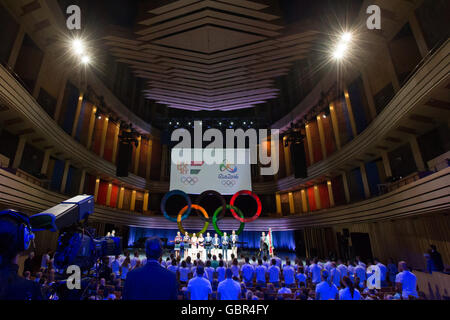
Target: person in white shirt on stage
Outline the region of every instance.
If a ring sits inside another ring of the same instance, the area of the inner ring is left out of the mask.
[[[257,286],[265,287],[266,285],[266,281],[267,281],[266,277],[268,270],[263,264],[262,260],[260,258],[258,261],[258,264],[255,269]]]
[[[309,266],[309,272],[311,276],[312,282],[313,284],[317,284],[321,282],[321,274],[322,268],[319,266],[317,258],[315,260],[314,258],[314,263]]]
[[[226,279],[220,282],[217,289],[218,295],[218,300],[226,300],[230,301],[235,300],[239,300],[240,298],[241,292],[241,288],[240,283],[232,279],[233,275],[233,273],[231,269],[226,269]]]
[[[289,288],[295,286],[295,270],[293,266],[291,266],[291,263],[289,259],[287,262],[286,260],[286,264],[283,269],[283,274],[285,286]]]
[[[219,261],[219,265],[216,270],[217,274],[217,276],[219,283],[224,280],[225,280],[225,274],[226,268],[224,266],[224,262],[225,261],[221,260]]]
[[[185,232],[184,239],[183,237],[184,251],[184,259],[187,259],[188,255],[189,257],[189,253],[191,246],[191,242],[190,237],[188,233],[189,232]]]
[[[276,260],[274,259],[272,259],[272,264],[270,268],[268,269],[269,277],[269,282],[273,284],[274,286],[279,287],[280,285],[280,269],[276,264]]]
[[[316,300],[334,300],[338,299],[339,292],[337,287],[330,281],[329,280],[329,275],[328,271],[324,270],[322,270],[322,282],[319,283],[316,287]]]
[[[203,234],[200,234],[198,238],[198,253],[200,254],[200,258],[202,261],[205,260],[206,256],[204,249],[205,249],[204,244],[205,246],[205,240],[203,236]]]
[[[237,251],[237,242],[239,241],[239,237],[236,234],[235,230],[234,231],[233,229],[232,234],[230,237],[232,253],[235,255],[236,258],[238,256]]]
[[[198,251],[198,239],[196,234],[194,233],[191,238],[191,246],[190,255],[194,261],[195,260],[196,260],[197,255]]]
[[[247,287],[253,286],[253,282],[254,274],[255,271],[253,266],[250,264],[250,260],[247,256],[245,259],[245,263],[241,268],[241,272],[243,280]]]
[[[360,292],[356,289],[354,284],[350,278],[348,277],[344,277],[343,279],[343,283],[345,287],[345,288],[340,290],[339,293],[339,300],[361,300],[361,296]]]
[[[399,261],[398,268],[399,272],[396,276],[396,288],[402,295],[403,299],[409,299],[410,296],[416,298],[418,298],[417,288],[416,287],[417,283],[417,279],[415,275],[411,272],[409,270],[405,261]]]
[[[196,270],[196,276],[190,280],[187,287],[187,291],[189,292],[190,300],[209,300],[209,297],[212,292],[212,287],[210,281],[204,277],[204,270],[203,266],[198,266]]]

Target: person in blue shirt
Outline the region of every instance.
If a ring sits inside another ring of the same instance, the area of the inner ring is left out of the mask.
[[[205,240],[205,245],[206,255],[211,254],[211,249],[212,251],[213,242],[212,244],[213,239],[210,235],[210,233],[207,233],[207,234],[204,240]]]

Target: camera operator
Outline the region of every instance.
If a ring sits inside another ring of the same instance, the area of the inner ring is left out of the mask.
[[[0,212],[0,300],[42,300],[43,298],[39,285],[33,281],[22,278],[18,275],[18,267],[17,262],[19,253],[27,250],[34,236],[32,235],[28,217],[12,210]]]

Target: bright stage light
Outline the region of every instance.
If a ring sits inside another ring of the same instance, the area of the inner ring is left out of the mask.
[[[75,54],[80,55],[84,54],[85,50],[84,44],[82,40],[78,39],[74,39],[72,43],[72,47],[74,51]]]
[[[342,40],[344,43],[348,43],[351,42],[351,41],[353,37],[353,35],[349,32],[347,32],[342,35]]]
[[[83,56],[81,59],[82,63],[85,64],[89,64],[91,60],[89,56]]]

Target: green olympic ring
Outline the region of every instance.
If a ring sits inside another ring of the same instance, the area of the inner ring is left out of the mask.
[[[213,226],[216,232],[221,236],[223,236],[223,232],[221,231],[217,225],[217,218],[218,214],[222,211],[223,207],[221,205],[214,213],[212,221],[213,225]],[[231,210],[229,209],[233,209],[241,216],[239,217],[244,218],[244,215],[240,209],[236,207],[230,205],[226,205],[226,209]],[[243,222],[241,222],[240,227],[236,233],[236,235],[240,235],[244,229],[245,225],[245,223]]]

